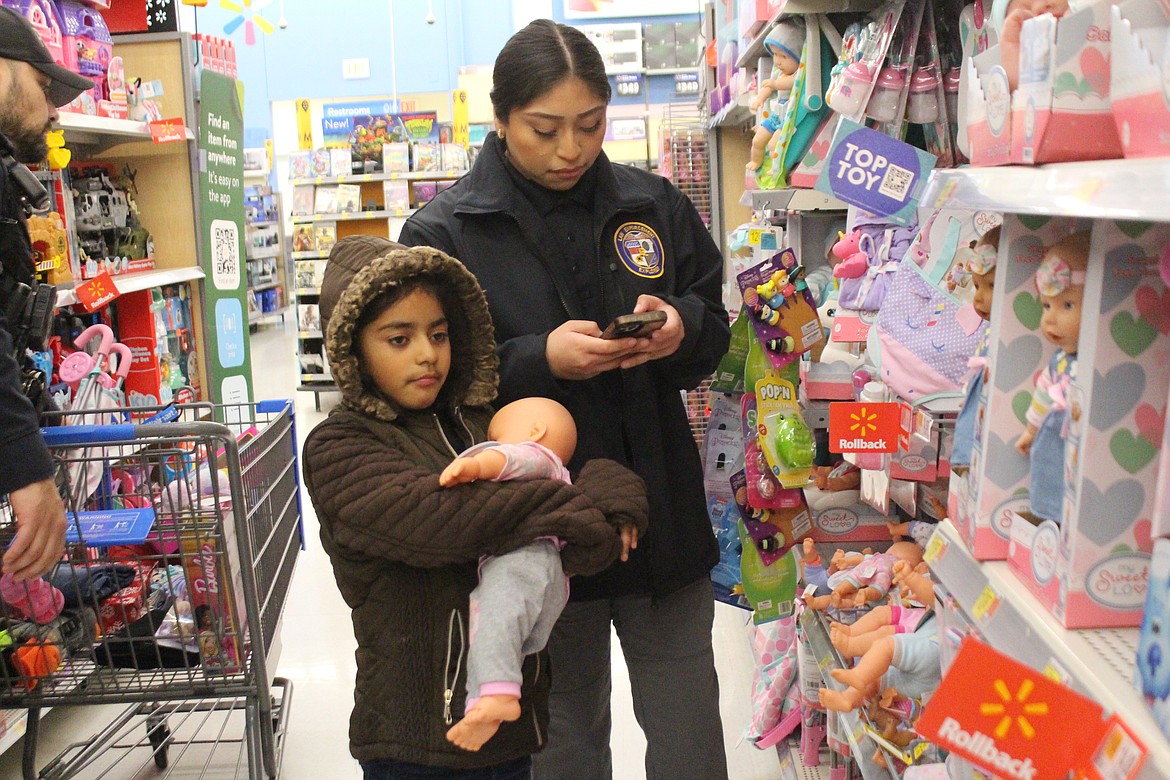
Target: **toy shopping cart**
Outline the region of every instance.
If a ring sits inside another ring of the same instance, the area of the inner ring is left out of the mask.
[[[57,479],[68,508],[67,555],[46,577],[26,583],[0,582],[0,708],[27,708],[23,762],[24,778],[136,777],[152,762],[161,770],[175,763],[219,776],[278,777],[292,689],[289,681],[272,677],[281,615],[302,541],[294,420],[291,400],[229,405],[194,404],[133,411],[140,424],[90,426],[67,424],[42,431],[58,466]],[[91,739],[71,745],[37,772],[39,714],[49,706],[130,704]],[[76,473],[102,474],[97,488],[89,495],[67,483]],[[0,542],[7,542],[15,530],[12,511],[0,496]]]

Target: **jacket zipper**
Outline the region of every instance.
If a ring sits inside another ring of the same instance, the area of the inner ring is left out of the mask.
[[[444,723],[449,726],[453,724],[451,709],[455,687],[459,676],[464,653],[465,641],[464,625],[462,617],[457,609],[452,609],[449,616],[448,627],[447,652],[444,670],[443,713]],[[456,658],[454,674],[450,675],[451,669],[452,643],[456,626],[458,627],[460,641],[458,654]]]
[[[432,414],[432,417],[436,426],[445,445],[452,455],[454,457],[458,457],[458,453],[454,449],[444,431],[437,414]],[[465,430],[467,426],[464,424]]]

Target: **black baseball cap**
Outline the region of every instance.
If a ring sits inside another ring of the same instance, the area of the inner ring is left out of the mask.
[[[26,18],[10,8],[4,7],[0,9],[0,58],[26,62],[52,80],[48,93],[53,105],[59,107],[69,103],[84,91],[93,88],[95,82],[55,63],[45,44]]]

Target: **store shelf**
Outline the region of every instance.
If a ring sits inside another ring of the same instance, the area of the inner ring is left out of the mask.
[[[828,674],[828,670],[843,668],[844,664],[829,638],[827,622],[823,613],[815,610],[807,609],[800,615],[800,624],[822,671],[825,686],[834,690],[843,690],[847,687],[838,682]],[[888,769],[877,766],[871,759],[878,747],[864,730],[860,712],[855,710],[847,713],[839,713],[839,719],[856,764],[865,780],[897,780],[897,775]]]
[[[262,312],[249,315],[249,325],[255,325],[273,322],[283,319],[289,308],[286,306],[270,312]]]
[[[697,73],[700,69],[696,66],[684,67],[653,69],[646,69],[641,72],[648,76],[655,76],[674,75],[688,73]]]
[[[976,562],[963,543],[956,528],[949,522],[940,523],[926,550],[926,558],[937,579],[946,587],[992,647],[1035,669],[1060,674],[1068,687],[1093,699],[1118,715],[1150,752],[1137,778],[1151,780],[1170,778],[1170,745],[1156,724],[1144,700],[1133,684],[1138,629],[1065,630],[1001,561]]]
[[[283,283],[278,280],[273,280],[273,281],[252,285],[248,288],[254,292],[258,292],[271,289],[284,287]]]
[[[329,257],[330,252],[310,251],[295,251],[291,253],[291,258],[294,260],[302,260],[325,259]]]
[[[815,190],[805,189],[780,189],[778,190],[754,190],[746,191],[740,201],[742,205],[750,206],[754,210],[790,210],[801,211],[824,210],[846,210],[848,205],[834,197]]]
[[[880,6],[880,0],[789,0],[761,29],[757,35],[741,52],[736,64],[736,68],[750,67],[753,71],[760,56],[766,56],[764,48],[764,40],[771,27],[783,16],[815,13],[819,14],[858,11],[870,11]]]
[[[280,224],[280,220],[260,220],[252,222],[247,222],[246,226],[250,228],[263,228],[276,226]]]
[[[197,280],[205,277],[203,269],[194,267],[182,267],[184,268],[160,269],[129,274],[121,274],[110,277],[114,282],[120,294],[150,289],[170,284]],[[75,305],[78,301],[73,288],[64,288],[57,291],[57,307]]]
[[[319,330],[302,330],[298,331],[298,338],[303,339],[319,339],[323,338],[323,332]]]
[[[334,176],[290,178],[290,185],[312,185],[369,182],[376,181],[401,180],[454,179],[463,176],[467,171],[456,170],[452,171],[430,171],[375,173]]]
[[[270,247],[258,248],[245,247],[246,259],[249,261],[275,258],[281,255],[281,248],[278,244]]]
[[[734,101],[724,106],[718,113],[711,117],[708,123],[709,128],[744,125],[754,120],[754,115],[747,104],[751,97],[745,94],[740,96]]]
[[[337,221],[398,218],[411,216],[417,210],[411,209],[396,209],[392,210],[349,212],[330,214],[316,214],[294,217],[294,223],[308,223],[326,221]]]
[[[1037,166],[969,167],[933,171],[920,202],[924,205],[1028,214],[1135,220],[1170,221],[1170,211],[1164,194],[1170,189],[1170,158],[1147,158],[1065,163]]]
[[[328,389],[321,386],[323,385],[329,385],[331,389],[336,389],[336,385],[333,384],[333,378],[331,374],[301,374],[301,380],[304,385],[312,385],[312,389]]]
[[[150,141],[152,137],[148,123],[69,112],[61,112],[56,126],[65,131],[66,145],[93,146],[108,146],[127,141]],[[194,134],[190,128],[186,128],[186,140],[194,140]]]
[[[245,179],[259,180],[268,178],[271,174],[271,169],[259,169],[253,170],[245,169],[243,175]]]
[[[321,292],[321,288],[296,288],[294,292],[298,297],[304,295],[315,296],[319,296]]]

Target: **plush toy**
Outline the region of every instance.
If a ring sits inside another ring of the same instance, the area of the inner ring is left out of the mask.
[[[779,21],[766,37],[764,45],[772,59],[772,70],[770,76],[761,80],[758,89],[749,106],[758,116],[751,147],[751,156],[746,168],[748,173],[754,173],[763,165],[765,149],[770,152],[772,148],[771,140],[783,122],[788,98],[793,86],[801,58],[805,36],[805,26],[801,17],[789,17]]]
[[[868,254],[860,248],[864,234],[859,230],[854,230],[847,235],[842,233],[840,238],[834,245],[831,251],[832,255],[840,261],[833,266],[833,277],[838,278],[859,278],[865,274],[868,266]]]
[[[820,703],[830,710],[849,711],[857,708],[867,699],[872,699],[881,690],[892,687],[905,696],[922,700],[936,689],[941,679],[939,640],[933,614],[928,614],[911,633],[883,633],[874,638],[853,668],[833,670],[831,674],[835,680],[848,686],[843,692],[824,688],[820,692]],[[929,608],[934,604],[933,585],[927,577],[907,562],[900,562],[896,574],[900,585],[904,585]]]
[[[1047,367],[1037,378],[1031,404],[1026,414],[1027,426],[1015,445],[1019,452],[1030,457],[1031,484],[1029,493],[1032,513],[1036,518],[1060,523],[1064,488],[1064,448],[1069,406],[1068,393],[1075,376],[1084,288],[1091,233],[1085,231],[1070,235],[1047,250],[1036,273],[1036,284],[1043,310],[1040,327],[1042,336],[1057,347]]]

